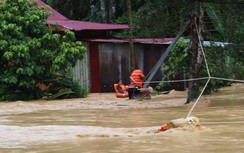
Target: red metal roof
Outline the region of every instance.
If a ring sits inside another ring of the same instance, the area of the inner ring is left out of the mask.
[[[52,8],[40,0],[28,0],[31,2],[37,2],[38,6],[42,7],[46,7],[46,10],[51,12],[53,15],[48,18],[47,23],[50,24],[57,24],[65,29],[74,30],[74,31],[89,30],[109,30],[124,29],[128,29],[128,25],[113,24],[109,24],[92,22],[79,21],[75,20],[70,20],[62,15]]]
[[[136,38],[138,39],[133,39],[133,42],[136,43],[154,44],[169,44],[176,38]],[[127,43],[130,41],[127,39],[83,39],[84,41],[97,42],[105,42],[120,43]]]
[[[110,30],[123,29],[127,29],[128,27],[127,25],[111,24],[97,23],[93,22],[89,22],[73,20],[47,20],[48,24],[56,24],[60,25],[60,26],[70,30],[78,31],[85,30]]]
[[[135,41],[133,42],[148,43],[153,44],[151,43],[156,44],[168,44],[172,42],[172,41],[176,39],[174,38],[138,38],[133,40]]]

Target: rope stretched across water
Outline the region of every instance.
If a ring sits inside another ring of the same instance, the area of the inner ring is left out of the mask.
[[[143,82],[148,85],[148,84],[152,83],[156,83],[173,82],[180,82],[191,81],[207,79],[207,81],[204,87],[198,97],[194,104],[190,110],[186,118],[188,118],[191,114],[195,107],[199,101],[200,98],[204,92],[207,86],[211,79],[222,80],[230,81],[235,82],[240,82],[244,83],[244,80],[238,80],[225,78],[213,77],[211,76],[208,64],[205,53],[204,51],[202,42],[200,36],[197,24],[196,25],[196,21],[195,20],[196,29],[198,37],[199,43],[203,56],[205,64],[207,71],[208,77],[196,78],[191,79],[177,80],[160,81],[150,81]],[[148,79],[150,80],[152,78]]]
[[[208,79],[204,87],[198,97],[196,101],[189,112],[187,116],[188,117],[190,116],[192,112],[199,100],[206,88],[208,84],[211,79],[224,80],[229,81],[244,82],[244,80],[240,80],[230,79],[225,78],[211,77],[211,76],[208,65],[205,54],[203,47],[203,46],[200,36],[198,27],[196,22],[195,20],[196,29],[198,37],[198,39],[200,46],[201,50],[203,54],[204,59],[207,70],[208,75]]]
[[[199,30],[195,19],[195,24],[198,37],[199,44],[202,52],[203,56],[207,71],[208,75],[208,79],[204,87],[198,97],[196,101],[189,112],[186,118],[188,118],[191,114],[192,112],[199,100],[206,88],[208,84],[211,79],[211,76],[210,71],[208,66],[208,62],[207,62],[205,54],[202,43],[202,39],[201,41]]]

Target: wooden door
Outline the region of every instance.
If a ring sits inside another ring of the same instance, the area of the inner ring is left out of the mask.
[[[100,77],[100,70],[99,57],[99,53],[98,44],[94,43],[92,43],[91,45],[90,43],[89,49],[90,65],[90,70],[91,86],[91,91],[89,92],[93,93],[97,93],[101,92],[100,85],[101,84]]]

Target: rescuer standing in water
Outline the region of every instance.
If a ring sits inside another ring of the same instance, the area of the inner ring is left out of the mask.
[[[138,69],[136,69],[132,71],[130,78],[130,83],[128,91],[129,93],[129,99],[133,99],[136,98],[136,99],[140,98],[140,87],[141,89],[143,87],[143,83],[145,79],[145,77],[142,70]]]

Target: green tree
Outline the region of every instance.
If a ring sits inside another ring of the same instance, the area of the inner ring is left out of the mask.
[[[227,2],[220,2],[210,1],[213,3],[204,3],[204,8],[206,12],[205,19],[201,26],[204,26],[203,31],[204,41],[211,41],[210,45],[206,46],[203,46],[205,53],[208,66],[212,77],[216,77],[229,79],[244,80],[244,75],[243,44],[244,40],[243,25],[242,23],[243,19],[243,3]],[[168,77],[174,78],[174,76],[181,72],[183,65],[186,73],[185,74],[186,78],[209,77],[206,68],[205,61],[201,64],[199,64],[198,70],[193,71],[194,67],[190,69],[196,63],[196,55],[194,59],[191,49],[189,52],[185,45],[183,48],[178,47],[181,43],[181,39],[169,56],[169,65],[164,67],[164,71],[168,72],[165,77],[170,78]],[[204,94],[208,94],[218,90],[218,88],[231,84],[232,82],[224,80],[219,80],[211,79],[207,87],[204,92]],[[193,83],[198,86],[192,90],[191,97],[188,101],[189,102],[198,96],[202,88],[205,84],[207,80],[200,80]],[[194,49],[200,49],[198,45],[198,37],[195,29],[195,33],[191,38],[195,38],[196,45],[195,45]],[[194,72],[199,75],[191,77],[191,72]],[[192,64],[185,62],[190,60]],[[198,13],[198,20],[200,17]]]
[[[113,22],[115,5],[114,0],[101,0],[97,1],[85,0],[45,0],[43,1],[54,8],[69,19],[87,21],[104,22],[108,23],[112,23]]]
[[[244,49],[243,45],[244,39],[244,28],[243,24],[244,16],[243,17],[244,11],[244,4],[242,0],[236,0],[234,1],[226,0],[222,2],[218,1],[209,1],[204,3],[204,7],[209,18],[213,26],[211,27],[207,25],[206,26],[204,35],[208,40],[216,42],[222,42],[222,47],[219,47],[216,43],[212,43],[210,47],[205,48],[206,50],[206,54],[210,69],[211,75],[216,77],[233,79],[242,80],[244,79],[244,62],[243,58],[244,54]],[[213,82],[212,87],[217,89],[219,86],[227,84],[226,81],[211,81],[210,84]],[[213,32],[213,29],[216,29],[217,32]]]
[[[0,67],[1,65],[0,74],[0,100],[35,99],[40,98],[48,94],[54,94],[58,90],[46,91],[41,90],[38,86],[39,82],[47,86],[51,89],[55,84],[55,83],[70,77],[68,75],[69,67],[74,66],[76,61],[83,58],[83,53],[87,50],[80,42],[76,42],[74,33],[70,31],[65,31],[62,35],[52,32],[52,28],[45,23],[49,15],[44,8],[39,8],[36,3],[31,3],[27,0],[5,0],[0,6]]]
[[[178,32],[183,24],[187,14],[192,11],[194,7],[194,3],[190,0],[180,0],[182,1],[177,0],[171,1],[173,0],[149,0],[151,1],[146,1],[143,6],[142,6],[135,12],[134,17],[134,23],[136,27],[138,27],[135,32],[135,34],[139,37],[149,37],[156,38],[175,37],[175,36]]]
[[[97,10],[96,10],[98,6],[96,4],[94,0],[94,2],[90,0],[43,0],[43,2],[45,2],[52,7],[65,16],[70,19],[79,20],[90,20],[90,19],[92,12],[93,7],[94,9],[95,15],[97,12]],[[101,17],[100,15],[99,17]]]

